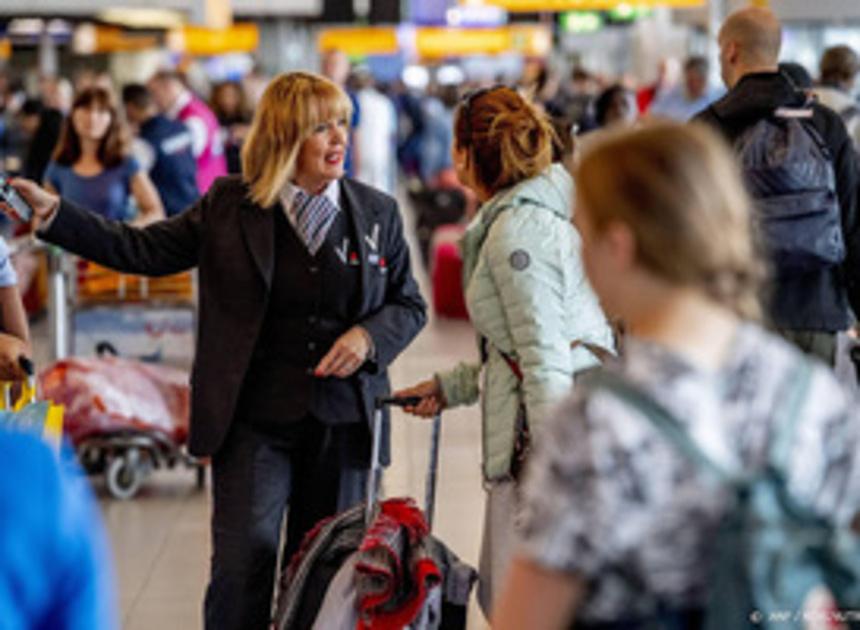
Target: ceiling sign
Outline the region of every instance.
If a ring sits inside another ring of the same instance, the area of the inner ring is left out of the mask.
[[[701,7],[707,4],[707,0],[636,0],[632,2],[622,2],[618,0],[482,0],[482,5],[496,6],[512,12],[547,12],[581,10],[607,10],[614,9],[622,5],[634,5],[640,7]]]
[[[497,28],[467,28],[421,27],[405,29],[385,28],[345,28],[327,29],[321,32],[318,42],[319,50],[339,49],[351,56],[395,54],[399,51],[406,51],[408,55],[426,59],[438,59],[450,57],[486,54],[518,53],[528,56],[543,56],[549,53],[552,43],[552,31],[547,25],[516,24]]]

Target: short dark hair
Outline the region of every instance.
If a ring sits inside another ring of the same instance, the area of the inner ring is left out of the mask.
[[[860,71],[860,59],[857,54],[851,47],[844,45],[830,47],[824,52],[820,64],[821,81],[826,84],[839,83],[843,81],[851,81]]]
[[[609,113],[617,96],[622,95],[626,96],[633,93],[627,88],[620,84],[614,84],[603,91],[597,98],[594,105],[596,123],[602,127],[606,124]]]
[[[709,71],[710,65],[707,59],[703,56],[691,56],[685,61],[684,68],[684,72],[696,72],[707,78]]]
[[[122,90],[122,99],[124,106],[132,105],[142,110],[150,107],[153,103],[151,95],[148,89],[143,85],[139,83],[129,83],[124,86]]]
[[[34,116],[41,115],[44,108],[42,101],[36,98],[28,98],[23,103],[19,111],[22,116]]]

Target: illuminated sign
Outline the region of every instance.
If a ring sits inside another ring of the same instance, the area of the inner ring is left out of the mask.
[[[632,3],[615,0],[482,0],[484,5],[495,6],[514,12],[556,12],[580,10],[611,10],[623,5]],[[701,7],[707,4],[706,0],[636,0],[635,4],[642,7],[674,7],[678,8]]]
[[[559,22],[561,30],[566,33],[579,34],[591,33],[596,32],[603,28],[604,24],[604,19],[601,13],[594,11],[563,12],[559,17]]]
[[[544,25],[516,24],[497,28],[466,28],[422,27],[405,29],[385,28],[347,28],[327,29],[321,32],[318,42],[319,51],[338,49],[351,56],[395,54],[405,50],[407,55],[427,59],[436,59],[460,56],[511,53],[518,53],[528,56],[546,56],[552,47],[552,33],[550,27]]]

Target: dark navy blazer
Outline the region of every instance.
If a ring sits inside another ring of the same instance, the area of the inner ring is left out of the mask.
[[[199,311],[195,361],[191,376],[192,390],[190,451],[197,456],[211,456],[219,450],[234,418],[239,394],[263,323],[274,266],[274,213],[281,205],[263,209],[249,199],[247,185],[235,176],[218,179],[203,198],[178,216],[141,228],[107,220],[64,200],[55,218],[40,237],[80,256],[125,273],[154,276],[169,275],[197,267],[199,275]],[[354,306],[354,322],[368,330],[375,346],[375,357],[364,365],[358,375],[367,421],[371,419],[374,397],[389,393],[388,367],[426,323],[426,306],[411,271],[410,258],[396,201],[385,194],[348,178],[340,182],[343,209],[354,223],[362,269],[360,298]]]

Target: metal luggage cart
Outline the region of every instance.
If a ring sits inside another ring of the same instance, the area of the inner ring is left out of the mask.
[[[49,267],[49,309],[52,355],[55,362],[71,357],[106,357],[111,355],[188,370],[193,359],[197,296],[195,275],[191,272],[156,279],[115,272],[90,262],[75,258],[48,245]],[[74,445],[79,459],[88,474],[104,474],[108,490],[116,498],[126,499],[134,496],[147,476],[156,468],[171,468],[180,464],[196,469],[198,488],[205,483],[205,463],[188,454],[183,443],[178,442],[162,431],[120,426],[115,429],[90,435]]]

